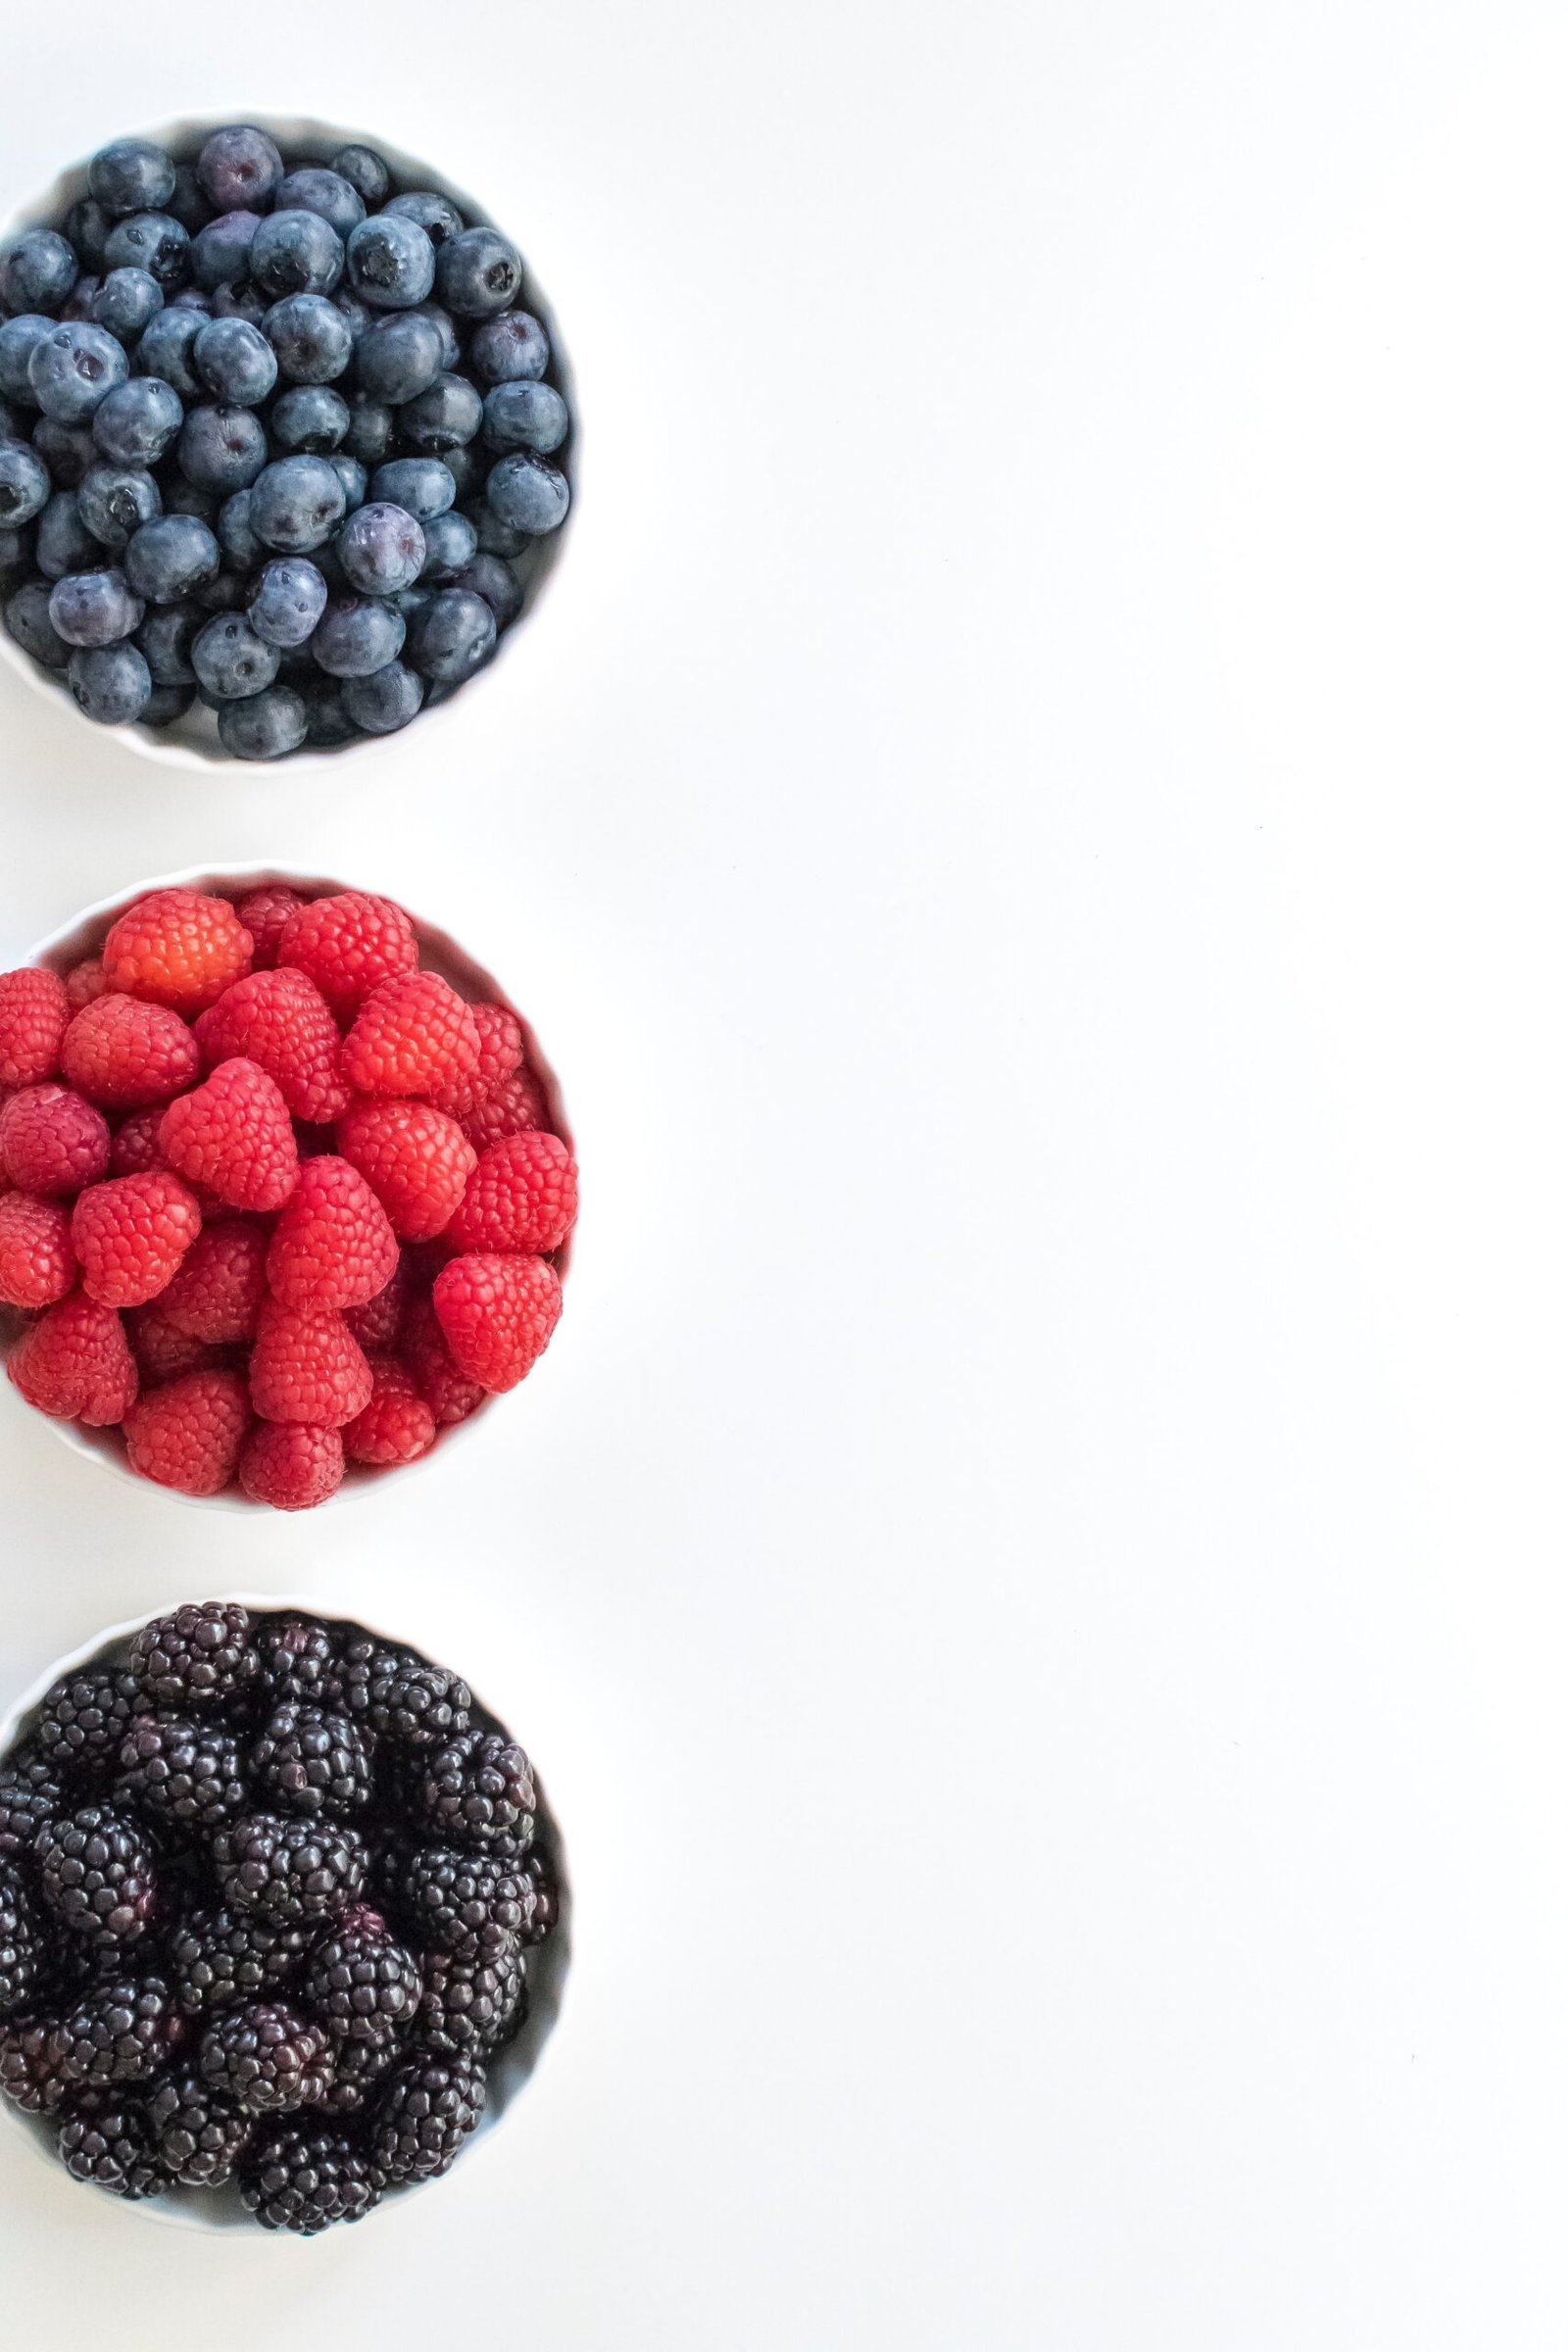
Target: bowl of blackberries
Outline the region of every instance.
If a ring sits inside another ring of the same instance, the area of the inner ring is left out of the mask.
[[[574,434],[570,376],[551,314],[514,242],[429,167],[316,122],[196,124],[110,142],[10,229],[0,251],[0,650],[22,672],[133,744],[191,765],[336,751],[394,733],[484,670],[532,606],[555,560],[571,501]]]
[[[13,1711],[0,1740],[0,2103],[73,2179],[185,2226],[318,2232],[443,2177],[525,2083],[558,2013],[566,1966],[568,1900],[559,1835],[525,1752],[459,1676],[381,1633],[307,1610],[227,1600],[195,1603],[110,1632],[62,1664]]]

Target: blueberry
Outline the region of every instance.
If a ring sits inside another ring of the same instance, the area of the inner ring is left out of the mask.
[[[111,270],[99,286],[92,301],[92,318],[122,340],[130,341],[140,334],[164,304],[164,291],[150,273],[140,269],[124,268]]]
[[[195,683],[195,671],[190,660],[190,647],[199,629],[205,624],[206,614],[193,602],[181,601],[149,611],[134,637],[143,654],[156,686],[189,686]]]
[[[190,246],[190,270],[197,287],[214,293],[220,286],[237,281],[249,274],[251,247],[261,217],[252,211],[237,211],[220,215],[200,230]]]
[[[28,378],[34,399],[47,415],[66,424],[80,424],[90,417],[106,394],[128,376],[128,363],[122,346],[107,330],[87,322],[60,323],[34,345],[28,364]]]
[[[483,402],[484,435],[488,447],[503,452],[526,449],[545,455],[557,450],[565,439],[569,424],[568,409],[561,394],[548,384],[533,380],[519,380],[499,384],[489,391]]]
[[[222,501],[218,493],[192,483],[184,473],[176,468],[168,474],[163,487],[165,513],[194,515],[215,528]]]
[[[139,596],[155,606],[179,602],[219,573],[220,548],[212,528],[198,516],[176,514],[151,519],[132,535],[124,553],[125,575]]]
[[[424,584],[422,580],[406,588],[393,592],[386,601],[405,622],[406,626],[411,626],[415,620],[429,605],[437,591],[434,586]]]
[[[33,349],[52,329],[54,321],[40,314],[30,313],[9,318],[0,325],[0,396],[9,401],[36,405],[28,377],[28,365]]]
[[[349,406],[339,393],[325,385],[297,386],[275,401],[269,420],[273,444],[286,451],[321,455],[330,454],[342,440],[349,423]]]
[[[51,481],[48,469],[36,452],[27,444],[12,442],[0,446],[0,525],[15,528],[30,520],[42,512],[51,494]]]
[[[258,693],[271,685],[278,667],[278,652],[260,638],[240,613],[220,612],[207,622],[192,642],[191,660],[200,686],[220,701],[239,700]]]
[[[410,626],[407,655],[413,666],[433,683],[457,684],[470,676],[489,658],[497,639],[497,620],[491,607],[475,593],[456,588],[443,589]]]
[[[436,326],[441,338],[441,352],[440,367],[442,370],[454,370],[459,368],[462,354],[462,339],[451,314],[436,302],[426,300],[405,316],[416,317],[429,320]]]
[[[117,217],[162,210],[175,191],[175,166],[165,150],[144,139],[125,137],[110,143],[94,155],[86,168],[89,192],[107,213]]]
[[[407,628],[402,617],[383,602],[359,598],[333,598],[327,605],[310,642],[318,668],[340,679],[368,675],[393,662],[402,649]]]
[[[324,750],[335,749],[357,738],[360,731],[344,708],[341,686],[322,675],[302,684],[301,691],[307,713],[307,739],[314,748]]]
[[[97,446],[112,463],[123,466],[154,466],[172,445],[184,418],[183,405],[172,385],[154,374],[134,377],[111,391],[94,414],[91,430]]]
[[[214,218],[213,209],[202,190],[193,165],[176,165],[174,189],[162,207],[186,229],[192,238]]]
[[[70,294],[79,273],[76,257],[68,241],[55,231],[34,227],[22,233],[6,250],[0,261],[0,299],[14,314],[56,313]]]
[[[161,498],[158,484],[147,469],[101,465],[85,474],[76,494],[79,516],[96,541],[118,553],[123,551],[131,535],[161,513]]]
[[[443,585],[453,582],[456,576],[475,556],[477,543],[475,526],[466,515],[450,511],[425,524],[426,559],[420,575],[421,579]]]
[[[436,258],[436,288],[439,301],[458,317],[485,318],[507,311],[515,300],[522,284],[522,263],[516,248],[494,227],[478,226],[466,229],[443,244]]]
[[[266,559],[261,543],[256,537],[251,522],[251,489],[243,489],[230,496],[220,509],[215,526],[217,536],[230,568],[247,571]]]
[[[145,608],[127,585],[126,575],[116,567],[69,574],[57,581],[50,594],[50,618],[58,634],[73,646],[102,647],[125,637],[139,624]]]
[[[485,321],[473,333],[469,346],[469,358],[479,378],[491,384],[542,378],[549,364],[550,351],[548,339],[539,321],[525,311],[511,311]]]
[[[267,311],[262,327],[275,352],[281,376],[299,384],[322,384],[337,378],[347,369],[354,351],[353,335],[348,321],[332,301],[321,295],[302,293],[284,298]]]
[[[437,458],[414,457],[396,460],[376,467],[370,482],[370,496],[403,507],[421,522],[447,511],[455,502],[456,486],[449,468]]]
[[[503,457],[492,469],[486,485],[486,500],[503,523],[530,535],[540,535],[558,528],[564,518],[569,503],[569,488],[564,475],[527,451]]]
[[[491,453],[483,449],[482,441],[477,439],[472,442],[450,448],[443,453],[443,461],[453,477],[456,501],[462,502],[482,492],[484,479],[492,462]]]
[[[433,245],[437,247],[462,231],[464,224],[461,213],[448,199],[433,191],[412,191],[390,198],[384,209],[387,215],[408,217],[424,230]]]
[[[519,615],[524,600],[522,586],[512,566],[496,556],[478,553],[456,575],[452,584],[481,596],[495,614],[498,630],[504,630]]]
[[[473,385],[463,376],[444,372],[429,388],[403,407],[397,422],[401,440],[422,454],[437,454],[473,440],[488,408]]]
[[[191,707],[194,698],[188,687],[154,684],[139,714],[140,723],[149,726],[164,727],[182,717]]]
[[[198,398],[202,392],[202,382],[193,369],[193,345],[205,322],[204,315],[184,306],[184,296],[176,297],[176,307],[168,307],[153,318],[144,332],[136,356],[137,372],[159,378],[170,384],[182,399]]]
[[[350,421],[343,445],[344,450],[368,466],[375,466],[384,460],[391,447],[393,435],[393,411],[384,403],[359,395],[350,402]]]
[[[437,381],[442,366],[442,338],[438,323],[423,311],[380,318],[365,330],[355,345],[356,377],[363,395],[392,406],[410,401]]]
[[[223,569],[197,584],[192,592],[194,600],[209,613],[241,612],[248,602],[249,582],[246,575],[238,571]]]
[[[184,227],[169,214],[146,211],[117,222],[106,241],[105,260],[110,268],[138,267],[147,270],[166,290],[178,285],[185,278],[190,239]]]
[[[437,256],[430,240],[418,223],[397,215],[383,213],[364,220],[347,239],[347,268],[351,286],[367,303],[380,310],[402,310],[420,302],[430,293],[435,276]]]
[[[311,559],[321,572],[328,585],[329,597],[346,597],[352,594],[352,586],[342,568],[334,536],[313,552]]]
[[[35,574],[34,534],[28,526],[0,527],[0,594],[11,594],[24,579]]]
[[[505,521],[482,497],[469,503],[464,510],[475,526],[478,549],[482,553],[509,561],[520,556],[534,544],[531,535]]]
[[[424,687],[418,676],[396,661],[368,675],[350,677],[344,684],[342,698],[346,714],[366,733],[380,735],[402,728],[417,714],[424,697]]]
[[[307,166],[288,172],[277,188],[274,201],[277,211],[297,209],[316,213],[328,222],[340,239],[345,239],[366,216],[366,203],[347,179],[328,168]]]
[[[195,367],[206,384],[218,401],[251,409],[269,396],[277,378],[277,361],[271,346],[260,329],[239,317],[215,318],[202,328],[194,348]]]
[[[214,297],[201,288],[186,286],[179,289],[169,297],[168,308],[197,313],[204,317],[214,316]]]
[[[141,715],[153,691],[146,662],[136,648],[126,642],[74,651],[68,663],[67,678],[74,702],[86,717],[104,725],[127,724]]]
[[[64,232],[81,263],[90,270],[102,270],[107,238],[113,225],[113,216],[91,195],[79,199],[71,207],[64,223]]]
[[[367,474],[365,466],[356,459],[336,450],[329,456],[328,461],[344,489],[346,514],[352,514],[364,504],[367,493]]]
[[[340,283],[330,298],[334,308],[338,310],[355,339],[381,314],[374,313],[349,286]]]
[[[327,585],[318,567],[305,557],[286,557],[268,562],[260,573],[249,604],[249,621],[259,638],[281,649],[302,646],[311,637],[327,604]]]
[[[267,462],[267,434],[252,410],[225,406],[197,407],[187,414],[178,443],[179,464],[187,478],[200,488],[225,495],[254,483]]]
[[[251,272],[260,287],[275,300],[299,292],[329,293],[344,271],[344,244],[332,227],[317,214],[299,209],[272,214],[263,220],[251,246]]]
[[[103,283],[102,276],[90,273],[79,274],[74,285],[60,307],[58,315],[61,319],[93,320],[96,300]]]
[[[282,158],[272,140],[255,126],[227,126],[213,133],[202,147],[195,171],[202,192],[219,213],[247,208],[259,210],[269,204],[283,173]]]
[[[368,209],[384,203],[390,182],[388,167],[376,152],[361,144],[349,144],[330,158],[330,168],[350,183]]]
[[[210,299],[213,317],[237,318],[259,328],[266,317],[270,306],[268,296],[252,278],[244,278],[220,287]]]
[[[54,628],[49,612],[50,590],[42,580],[27,582],[10,598],[5,607],[4,619],[7,630],[22,649],[46,667],[63,671],[69,662],[72,649]]]
[[[275,684],[244,700],[227,702],[219,710],[218,722],[220,738],[231,756],[244,760],[269,760],[282,757],[298,749],[305,742],[308,730],[306,706],[300,694],[289,685]]]
[[[295,456],[268,465],[255,481],[251,523],[262,543],[281,553],[307,553],[323,543],[344,515],[345,489],[327,461],[315,456]]]
[[[344,524],[336,548],[345,573],[356,589],[370,597],[383,597],[413,584],[418,578],[426,558],[425,533],[413,515],[397,505],[378,502],[362,506]]]
[[[36,568],[49,580],[58,580],[70,573],[89,570],[101,561],[101,547],[82,519],[76,491],[60,490],[53,494],[38,520],[34,546]]]

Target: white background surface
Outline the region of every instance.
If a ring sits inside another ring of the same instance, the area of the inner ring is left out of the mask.
[[[6,760],[0,947],[14,955],[82,902],[162,867],[275,854],[404,893],[507,976],[563,1073],[586,1169],[581,1250],[560,1338],[513,1407],[428,1476],[306,1523],[202,1515],[103,1481],[18,1414],[0,1416],[10,1688],[96,1625],[184,1589],[273,1584],[363,1606],[481,1675],[539,1753],[576,1864],[579,1950],[563,2025],[525,2103],[470,2167],[409,2212],[311,2245],[179,2241],[0,2147],[0,2248],[8,2342],[255,2348],[485,2337],[555,2352],[1187,2352],[1561,2346],[1568,2067],[1563,1705],[1568,1140],[1562,1090],[1568,39],[1556,9],[1334,0],[1254,6],[724,6],[114,8],[89,0],[8,24],[6,173],[19,197],[113,132],[223,103],[355,119],[450,167],[520,236],[566,327],[587,425],[577,537],[504,695],[474,694],[431,769],[418,728],[334,785],[164,776],[0,679]]]

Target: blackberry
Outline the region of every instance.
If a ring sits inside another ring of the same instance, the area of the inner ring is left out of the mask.
[[[415,2051],[390,2070],[370,2110],[368,2144],[373,2178],[383,2186],[403,2181],[433,2179],[448,2171],[481,2118],[487,2097],[484,2074],[469,2060]]]
[[[257,1634],[262,1686],[274,1704],[298,1703],[335,1711],[342,1709],[344,1693],[343,1676],[333,1636],[322,1622],[292,1613],[264,1619]]]
[[[135,1679],[124,1669],[93,1670],[67,1675],[45,1695],[31,1742],[35,1754],[62,1775],[91,1778],[108,1772],[117,1760],[119,1747],[138,1700]]]
[[[66,1928],[103,1947],[130,1943],[144,1935],[156,1899],[153,1854],[139,1827],[106,1808],[90,1806],[48,1820],[37,1836],[35,1849],[45,1900]]]
[[[257,1812],[217,1833],[211,1849],[220,1889],[229,1902],[268,1918],[287,1921],[331,1914],[359,1896],[366,1875],[367,1851],[363,1838],[351,1827]]]
[[[448,2054],[485,2057],[516,2034],[526,2014],[525,1959],[519,1948],[508,1946],[490,1960],[463,1959],[445,1951],[427,1954],[423,1967],[423,1992],[416,2027],[416,2037],[427,2048]]]
[[[409,1654],[383,1651],[373,1665],[366,1685],[366,1718],[372,1733],[405,1746],[428,1748],[468,1730],[472,1695],[462,1678]]]
[[[530,1865],[487,1854],[462,1853],[441,1845],[418,1846],[406,1857],[398,1884],[400,1899],[419,1941],[465,1957],[489,1957],[515,1941],[536,1941],[532,1927],[541,1902]]]
[[[206,1709],[243,1696],[260,1671],[260,1658],[250,1639],[251,1623],[248,1611],[238,1603],[188,1604],[141,1628],[131,1643],[131,1667],[141,1690],[156,1709]]]
[[[295,1813],[342,1818],[365,1809],[371,1797],[370,1753],[362,1733],[348,1716],[291,1703],[275,1710],[254,1746],[250,1760],[260,1794]]]
[[[412,1653],[364,1634],[357,1634],[343,1644],[339,1667],[342,1709],[358,1720],[368,1723],[372,1685],[395,1674],[399,1668],[414,1662]]]
[[[248,1911],[207,1908],[191,1911],[168,1940],[179,2007],[189,2015],[211,2014],[263,1996],[286,1984],[298,1972],[306,1947],[308,1930],[303,1924],[268,1920]]]
[[[157,1822],[191,1838],[241,1816],[249,1801],[240,1743],[222,1727],[176,1718],[140,1715],[132,1718],[120,1750],[122,1773],[115,1791],[120,1800],[152,1816]]]
[[[27,2113],[52,2113],[60,2107],[72,2087],[64,2069],[65,2037],[57,2020],[34,2016],[11,2019],[0,2030],[0,2092]]]
[[[74,2178],[131,2201],[160,2193],[166,2181],[154,2158],[151,2129],[143,2112],[129,2101],[95,2105],[91,2111],[66,2118],[59,2129],[58,2147],[60,2158]]]
[[[24,2007],[35,1995],[45,1971],[45,1951],[42,1926],[33,1900],[19,1872],[8,1864],[0,1864],[0,2015],[7,2015]]]
[[[27,1749],[12,1757],[0,1775],[0,1858],[31,1850],[39,1828],[61,1807],[64,1791],[56,1770],[42,1755]]]
[[[324,2029],[299,2011],[280,2002],[255,2003],[223,2012],[208,2028],[200,2046],[199,2061],[201,2076],[209,2087],[253,2115],[284,2112],[318,2103],[329,2087],[332,2072],[330,2048]]]
[[[339,2042],[335,2048],[333,2080],[320,2103],[322,2112],[340,2117],[358,2116],[366,2110],[377,2086],[393,2065],[408,2053],[406,2045],[394,2037],[383,2044],[361,2040]],[[3,2087],[3,2045],[0,2045],[0,2087]]]
[[[455,1843],[521,1854],[532,1840],[537,1800],[529,1762],[520,1745],[500,1736],[474,1728],[431,1750],[424,1759],[418,1805],[436,1838]]]
[[[255,2130],[254,2121],[210,2089],[194,2066],[187,2064],[166,2076],[147,2097],[146,2110],[158,2162],[170,2179],[191,2186],[218,2187],[228,2181]]]
[[[61,2023],[64,2039],[63,2070],[71,2080],[100,2088],[113,2084],[146,2080],[158,2071],[184,2031],[184,2022],[174,2007],[171,1986],[162,1977],[142,1980],[116,1979],[94,1985],[81,1996]]]
[[[381,2192],[367,2161],[343,2131],[292,2125],[271,2132],[251,2148],[242,2167],[242,2198],[263,2228],[313,2234],[336,2223],[356,2223],[376,2206]]]
[[[362,1906],[320,1932],[308,1958],[304,1981],[305,1992],[314,2010],[338,2041],[363,2040],[385,2046],[413,2020],[421,1998],[420,1968],[411,1952],[392,1937],[379,1915]]]

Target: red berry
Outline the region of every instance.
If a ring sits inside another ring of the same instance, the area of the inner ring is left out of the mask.
[[[222,1063],[206,1082],[169,1106],[159,1128],[160,1146],[172,1166],[193,1183],[204,1185],[232,1207],[264,1211],[280,1208],[291,1193],[298,1175],[298,1151],[286,1103],[275,1082],[252,1060],[238,1058]]]
[[[166,1293],[150,1305],[127,1310],[123,1317],[126,1335],[144,1381],[148,1385],[172,1379],[184,1373],[224,1363],[222,1351],[182,1332],[169,1320],[165,1306]]]
[[[237,983],[196,1020],[195,1031],[209,1070],[237,1055],[253,1060],[275,1081],[293,1116],[314,1123],[331,1122],[347,1108],[352,1099],[339,1071],[340,1039],[332,1013],[314,982],[295,969],[255,972]]]
[[[89,1100],[104,1106],[127,1109],[164,1102],[195,1082],[201,1068],[196,1040],[177,1013],[165,1006],[142,1002],[125,995],[105,994],[72,1018],[60,1054],[64,1076]]]
[[[102,1304],[117,1307],[142,1304],[166,1289],[201,1228],[201,1211],[193,1196],[178,1177],[165,1170],[108,1180],[87,1190],[77,1200],[72,1217],[72,1241],[81,1267],[83,1291]]]
[[[462,1199],[478,1157],[453,1119],[421,1102],[368,1099],[356,1103],[337,1124],[338,1146],[344,1156],[367,1178],[385,1208],[396,1233],[407,1240],[427,1240],[442,1232]]]
[[[432,1095],[437,1106],[457,1116],[470,1111],[521,1066],[524,1050],[523,1028],[517,1016],[502,1004],[483,1003],[469,1006],[479,1037],[480,1054],[477,1068],[468,1076]]]
[[[505,1139],[483,1152],[445,1238],[459,1250],[548,1252],[560,1248],[573,1228],[577,1207],[577,1171],[569,1151],[558,1137],[534,1132]]]
[[[70,1213],[57,1202],[13,1192],[0,1199],[0,1301],[28,1309],[53,1304],[70,1294],[75,1280],[76,1260],[72,1245]]]
[[[114,923],[105,942],[102,957],[108,988],[191,1014],[210,1004],[251,968],[253,940],[228,902],[188,889],[170,888],[154,891],[136,903]]]
[[[297,1187],[277,1219],[267,1260],[267,1278],[273,1296],[286,1305],[336,1308],[362,1304],[374,1298],[389,1282],[398,1264],[398,1243],[387,1215],[366,1179],[343,1157],[324,1155],[307,1160],[300,1169]]]
[[[105,993],[108,985],[101,957],[93,956],[84,959],[73,966],[64,977],[69,1007],[73,1014]]]
[[[410,1289],[410,1277],[406,1258],[402,1253],[389,1281],[375,1297],[363,1304],[345,1309],[345,1321],[354,1336],[368,1352],[389,1350],[396,1342]]]
[[[456,1257],[439,1272],[431,1289],[435,1312],[457,1367],[491,1392],[505,1392],[521,1381],[548,1345],[561,1313],[561,1289],[553,1267],[541,1256],[478,1252]]]
[[[419,1095],[473,1073],[478,1066],[479,1039],[471,1009],[448,983],[434,972],[414,972],[382,982],[364,1003],[344,1042],[341,1060],[344,1077],[352,1087],[368,1095],[401,1097]]]
[[[254,1500],[285,1511],[315,1507],[329,1497],[341,1484],[344,1473],[344,1443],[337,1428],[300,1423],[261,1421],[253,1428],[239,1459],[239,1480],[243,1491]]]
[[[172,1329],[212,1345],[232,1345],[253,1340],[267,1289],[266,1268],[269,1240],[262,1228],[236,1217],[205,1226],[159,1302]]]
[[[157,1138],[166,1106],[159,1104],[131,1113],[116,1130],[111,1148],[110,1170],[115,1175],[141,1173],[168,1166]]]
[[[408,1367],[392,1356],[380,1355],[369,1358],[374,1386],[368,1404],[343,1431],[343,1450],[350,1460],[376,1465],[404,1464],[418,1458],[434,1444],[438,1428],[432,1410],[420,1395]]]
[[[413,1374],[418,1391],[430,1407],[438,1427],[452,1426],[466,1419],[484,1401],[487,1392],[481,1384],[459,1370],[449,1348],[430,1297],[423,1293],[409,1300],[399,1341],[400,1352]]]
[[[363,893],[347,892],[313,901],[288,917],[278,943],[277,964],[296,967],[313,980],[337,1016],[350,1015],[377,984],[391,976],[417,969],[418,944],[407,914],[391,901]]]
[[[253,970],[272,969],[278,961],[278,948],[283,930],[289,918],[306,904],[300,894],[287,885],[269,885],[247,894],[236,903],[235,911],[239,921],[250,934],[253,942]]]
[[[48,1309],[25,1330],[10,1353],[6,1372],[27,1402],[51,1417],[76,1419],[91,1427],[120,1423],[137,1396],[138,1373],[118,1312],[76,1293]]]
[[[467,1112],[460,1114],[460,1123],[467,1140],[481,1152],[502,1139],[520,1133],[550,1128],[550,1114],[541,1082],[526,1068],[514,1072]]]
[[[224,1368],[191,1371],[141,1396],[123,1418],[129,1465],[142,1477],[188,1494],[209,1497],[232,1484],[251,1414],[245,1381],[239,1373]]]
[[[11,1181],[20,1190],[68,1198],[103,1178],[110,1166],[110,1131],[102,1113],[79,1095],[62,1086],[45,1084],[17,1093],[0,1105],[0,1158]]]
[[[338,1429],[356,1417],[369,1399],[372,1384],[369,1367],[362,1350],[337,1311],[295,1309],[270,1299],[263,1307],[250,1363],[251,1396],[257,1412],[267,1420],[314,1423]]]
[[[61,1047],[71,1014],[65,984],[55,972],[38,967],[25,967],[0,974],[0,1087],[30,1086],[55,1076],[60,1066]]]

